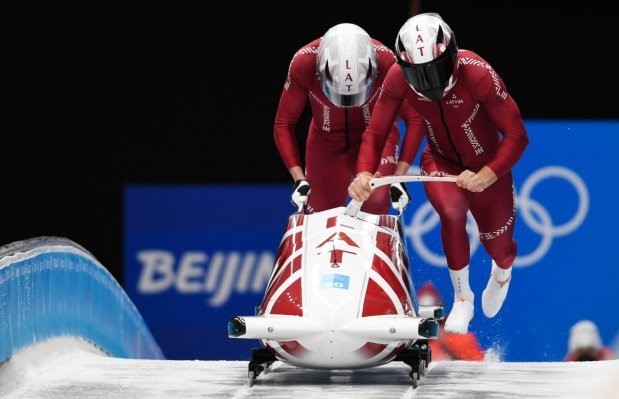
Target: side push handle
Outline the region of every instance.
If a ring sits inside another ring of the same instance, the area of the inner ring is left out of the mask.
[[[369,184],[373,189],[385,185],[389,185],[395,183],[422,182],[457,182],[457,176],[435,176],[413,175],[402,175],[400,176],[387,176],[374,178],[370,180]]]
[[[403,175],[397,176],[388,176],[372,178],[369,183],[373,190],[378,187],[395,183],[422,182],[457,182],[457,176],[435,176],[413,175]],[[345,213],[347,216],[356,217],[362,205],[362,202],[351,199],[346,208]]]
[[[345,215],[352,217],[356,217],[363,203],[363,202],[352,199],[351,200],[348,204],[345,211]]]

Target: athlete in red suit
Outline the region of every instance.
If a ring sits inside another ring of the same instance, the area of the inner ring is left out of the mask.
[[[466,226],[467,214],[469,210],[477,222],[481,242],[492,259],[491,275],[482,296],[482,308],[486,317],[495,317],[506,296],[517,249],[513,236],[516,213],[512,174],[511,170],[520,158],[528,144],[528,137],[518,106],[508,92],[504,83],[488,62],[472,51],[458,49],[453,32],[437,13],[424,13],[410,18],[401,28],[396,39],[396,54],[399,63],[391,67],[385,79],[382,92],[376,105],[368,128],[364,134],[357,164],[357,176],[349,187],[349,194],[358,201],[370,199],[371,189],[368,182],[378,170],[380,155],[400,105],[406,100],[421,116],[425,123],[425,132],[428,144],[421,156],[421,173],[425,175],[457,175],[457,183],[429,182],[424,184],[426,195],[440,217],[442,243],[454,289],[454,304],[446,321],[445,331],[465,334],[474,313],[474,295],[469,286],[469,272],[470,250]],[[400,162],[411,162],[419,148],[406,145],[406,140],[400,155]]]
[[[394,53],[355,24],[338,24],[327,31],[323,37],[312,41],[298,50],[291,60],[288,73],[280,99],[274,123],[274,139],[283,161],[296,183],[291,200],[298,206],[306,204],[308,212],[315,212],[345,205],[348,198],[347,187],[355,176],[356,162],[362,135],[367,126],[387,71],[396,61]],[[385,139],[387,143],[378,151],[377,170],[386,175],[394,174],[398,158],[399,132],[394,118],[388,125]],[[304,169],[295,133],[296,126],[309,99],[312,116],[307,136]],[[390,201],[388,188],[384,187],[362,206],[364,211],[380,214],[388,213]],[[411,136],[415,140],[422,141],[421,121],[408,105],[395,111],[404,119],[408,131],[421,132]]]

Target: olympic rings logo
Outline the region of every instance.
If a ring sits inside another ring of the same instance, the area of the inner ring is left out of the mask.
[[[547,166],[537,170],[528,177],[523,183],[519,193],[516,193],[516,207],[519,219],[533,232],[539,235],[541,239],[536,248],[526,254],[518,254],[514,266],[524,267],[532,265],[540,261],[549,251],[555,238],[570,234],[580,227],[588,214],[590,200],[587,186],[580,176],[568,168],[557,166]],[[578,200],[577,208],[572,216],[564,223],[555,225],[552,216],[546,207],[533,197],[533,190],[545,181],[554,178],[561,179],[568,183],[575,192]],[[439,218],[430,203],[426,200],[413,214],[409,224],[405,224],[404,229],[416,254],[422,258],[426,263],[437,266],[446,266],[445,257],[429,249],[424,240],[424,236],[437,228],[440,223]],[[470,243],[471,257],[476,252],[480,245],[479,234],[476,224],[469,211],[467,222],[467,231]]]

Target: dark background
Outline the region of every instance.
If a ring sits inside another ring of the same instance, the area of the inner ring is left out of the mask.
[[[290,59],[297,49],[339,22],[353,22],[391,48],[401,25],[415,12],[438,11],[454,30],[460,47],[476,51],[497,69],[520,107],[524,119],[595,118],[616,118],[616,38],[613,15],[601,2],[591,1],[575,6],[508,1],[346,1],[323,2],[68,2],[20,1],[17,9],[1,9],[3,82],[1,89],[3,114],[0,165],[2,176],[0,245],[38,236],[51,235],[67,237],[88,249],[122,282],[123,185],[131,183],[175,183],[218,184],[275,182],[292,183],[272,140],[272,123]],[[308,115],[299,123],[302,136]],[[215,208],[203,212],[222,212]]]

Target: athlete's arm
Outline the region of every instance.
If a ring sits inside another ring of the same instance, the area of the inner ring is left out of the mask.
[[[517,104],[508,92],[501,78],[494,71],[488,71],[488,73],[480,82],[476,88],[477,92],[477,96],[487,113],[499,130],[503,136],[496,152],[492,159],[485,165],[498,177],[502,176],[514,167],[522,155],[529,142],[527,132]]]
[[[372,112],[368,127],[363,134],[362,141],[357,161],[357,174],[364,172],[372,176],[378,168],[380,157],[392,127],[404,100],[404,95],[401,89],[396,86],[400,83],[398,79],[402,73],[398,64],[393,64],[389,70],[382,86],[382,91]]]
[[[390,80],[396,80],[402,74],[400,68],[397,64],[393,64],[384,80],[381,93],[373,109],[368,127],[363,134],[362,141],[357,160],[356,177],[349,186],[348,191],[349,195],[357,201],[366,201],[370,196],[373,191],[368,182],[374,177],[381,177],[377,171],[381,155],[404,98],[398,91],[390,89]]]
[[[415,109],[406,100],[402,102],[398,115],[404,122],[405,131],[400,133],[403,137],[403,138],[395,174],[398,175],[403,175],[407,173],[418,151],[425,136],[425,126],[422,122],[421,118]]]
[[[295,133],[296,126],[301,115],[307,103],[310,84],[310,80],[315,77],[315,56],[313,53],[307,54],[302,54],[299,51],[291,61],[287,77],[279,101],[274,123],[274,140],[283,161],[295,181],[305,178],[303,170],[300,153]]]

